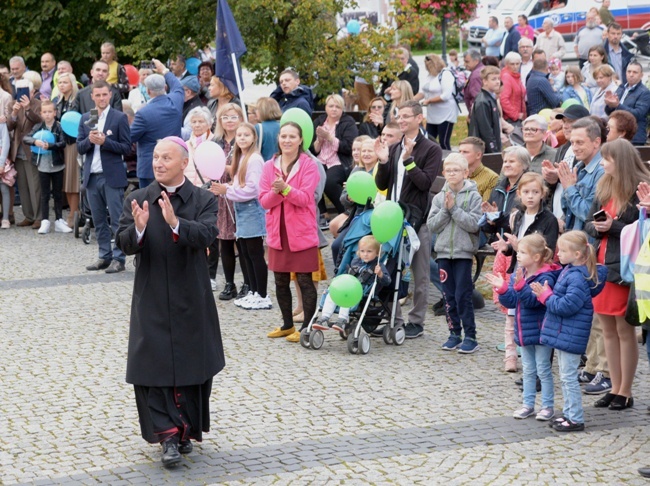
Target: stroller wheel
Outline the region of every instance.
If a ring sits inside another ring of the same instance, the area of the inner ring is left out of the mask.
[[[404,327],[400,325],[395,327],[391,330],[391,338],[394,344],[398,346],[402,345],[405,341],[406,335],[405,337],[405,332]]]
[[[310,347],[310,334],[308,330],[308,328],[305,328],[300,331],[300,343],[304,348],[309,349]]]
[[[82,237],[82,241],[86,244],[90,244],[91,234],[91,230],[90,228],[87,224],[83,229],[81,239]]]
[[[392,338],[391,331],[392,331],[389,325],[385,325],[383,329],[383,334],[382,336],[385,343],[385,344],[389,345],[393,343]]]
[[[353,333],[352,333],[348,335],[347,339],[347,343],[348,351],[352,354],[357,354],[359,349],[359,342],[357,338],[356,340]]]
[[[79,230],[80,218],[80,213],[77,211],[75,211],[73,217],[73,229],[75,238],[79,238],[80,236]]]
[[[320,330],[313,330],[309,336],[309,345],[310,345],[312,349],[317,350],[321,348],[323,346],[324,342],[324,335],[322,331]]]
[[[365,355],[369,353],[370,347],[370,338],[368,334],[362,333],[361,333],[359,337],[359,339],[358,343],[359,349],[358,350],[359,354]]]

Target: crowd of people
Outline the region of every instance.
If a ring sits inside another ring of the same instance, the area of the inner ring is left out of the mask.
[[[163,443],[163,465],[174,465],[209,426],[204,418],[188,426],[180,411],[163,418],[146,410],[174,409],[176,385],[183,383],[185,417],[204,416],[212,378],[224,365],[219,335],[208,325],[202,330],[217,347],[209,352],[200,340],[190,345],[204,350],[207,365],[199,374],[170,365],[160,377],[150,375],[143,360],[163,361],[177,350],[165,347],[180,336],[174,330],[155,329],[156,342],[168,341],[156,350],[147,345],[147,321],[183,319],[205,323],[217,318],[213,301],[202,310],[162,309],[147,287],[169,268],[169,275],[193,276],[181,293],[190,301],[201,299],[206,288],[217,291],[218,264],[222,261],[224,285],[217,298],[244,309],[271,310],[277,305],[283,320],[267,336],[296,343],[318,309],[318,282],[328,279],[321,250],[331,243],[322,232],[329,229],[335,266],[350,222],[359,210],[346,191],[349,175],[364,171],[373,177],[378,191],[373,207],[393,200],[403,206],[420,245],[410,256],[412,306],[405,317],[399,303],[394,314],[407,339],[420,338],[427,324],[429,281],[442,292],[433,309],[436,315],[446,315],[450,335],[440,348],[468,355],[481,349],[473,304],[472,262],[478,250],[495,252],[494,266],[487,276],[504,317],[505,372],[518,372],[518,345],[521,349],[523,402],[513,417],[549,421],[557,432],[584,430],[581,393],[603,395],[593,406],[619,410],[634,406],[632,386],[638,359],[637,330],[625,320],[630,289],[620,274],[621,229],[637,220],[641,207],[650,207],[650,170],[633,145],[645,145],[650,92],[642,83],[642,70],[620,43],[622,27],[612,21],[604,30],[591,12],[575,46],[583,68],[562,68],[563,42],[547,21],[534,49],[526,18],[506,19],[507,36],[486,35],[487,57],[476,50],[451,54],[448,64],[436,53],[425,56],[426,81],[419,86],[418,67],[405,46],[394,50],[404,70],[379,86],[357,77],[356,102],[365,115],[359,124],[346,110],[351,93],[333,93],[319,101],[293,68],[281,71],[276,90],[245,108],[205,59],[192,75],[183,56],[174,57],[167,67],[157,59],[140,69],[138,85],[131,85],[111,43],[104,43],[84,88],[74,75],[71,64],[45,52],[41,59],[41,73],[30,71],[18,55],[9,61],[9,72],[0,71],[0,141],[2,228],[32,227],[40,234],[69,231],[83,192],[95,227],[99,256],[87,271],[124,272],[126,255],[137,256],[127,380],[135,385],[144,439]],[[379,243],[370,236],[360,242],[353,275],[369,271],[386,287],[391,275],[377,259]],[[202,143],[218,143],[226,157],[226,169],[217,181],[208,176],[197,162]],[[350,313],[343,308],[334,322],[335,304],[327,302],[315,329],[344,331]],[[469,134],[451,154],[451,136],[459,118],[461,92],[467,109]],[[563,413],[555,417],[551,360],[558,359],[564,404]],[[313,115],[313,126],[280,119],[291,108]],[[65,114],[80,113],[76,138],[61,129]],[[500,175],[482,164],[487,153],[503,153]],[[17,185],[24,220],[15,222],[13,211]],[[541,382],[542,408],[535,412],[536,381]],[[274,275],[275,303],[268,292],[268,271]],[[129,178],[140,188],[124,196]],[[50,197],[54,202],[54,224],[50,223]],[[235,282],[237,261],[244,281]],[[489,28],[499,29],[495,18]]]

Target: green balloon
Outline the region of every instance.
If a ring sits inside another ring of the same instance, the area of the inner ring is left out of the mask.
[[[358,171],[351,175],[346,182],[346,188],[350,199],[354,202],[361,205],[366,205],[368,198],[374,201],[377,191],[377,187],[375,183],[374,178],[370,173],[363,171]]]
[[[381,243],[387,242],[393,239],[398,233],[402,227],[403,223],[404,215],[402,210],[398,203],[391,201],[385,201],[374,209],[370,219],[371,228],[373,236]]]
[[[280,121],[281,126],[288,122],[293,122],[299,125],[302,131],[303,145],[303,150],[308,150],[312,142],[314,133],[314,127],[313,122],[309,114],[300,108],[291,108],[284,112]]]
[[[564,109],[568,108],[570,106],[578,104],[578,105],[582,104],[577,100],[573,98],[569,98],[562,103],[561,108]]]
[[[345,274],[335,277],[332,281],[329,287],[329,294],[334,302],[340,307],[345,308],[350,308],[356,305],[361,301],[363,294],[362,286],[359,280],[355,277],[349,274]]]

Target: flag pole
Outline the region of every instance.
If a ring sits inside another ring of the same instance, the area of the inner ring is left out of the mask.
[[[231,56],[233,67],[235,73],[236,81],[239,93],[239,98],[240,102],[243,112],[244,121],[248,123],[247,111],[241,95],[243,90],[242,83],[239,74],[238,64],[237,61],[236,54],[233,52]]]

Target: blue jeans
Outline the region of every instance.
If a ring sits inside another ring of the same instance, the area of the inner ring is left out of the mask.
[[[584,413],[582,403],[582,396],[580,386],[578,380],[578,370],[581,356],[578,354],[573,354],[561,350],[557,350],[557,355],[564,403],[563,416],[567,419],[575,423],[584,423]]]
[[[91,174],[86,189],[86,193],[90,207],[97,240],[99,248],[99,258],[106,261],[116,260],[124,264],[125,256],[121,250],[114,245],[111,251],[111,245],[112,233],[115,234],[118,228],[119,219],[122,213],[122,208],[124,196],[124,188],[113,188],[106,184],[106,180],[103,174]],[[110,227],[108,220],[110,215]]]
[[[155,179],[151,178],[138,178],[139,182],[139,188],[141,189],[146,187],[152,183]]]
[[[553,379],[551,367],[551,358],[552,348],[547,346],[539,345],[529,345],[521,347],[521,355],[523,370],[523,406],[534,408],[536,396],[536,377],[539,376],[542,389],[541,393],[542,403],[542,408],[553,408],[554,404],[554,396]]]
[[[474,311],[472,300],[473,285],[471,276],[472,264],[472,259],[448,259],[440,258],[437,260],[440,270],[440,279],[442,283],[443,293],[446,305],[447,322],[451,333],[457,335],[461,335],[461,323],[466,338],[476,339],[476,329]]]

